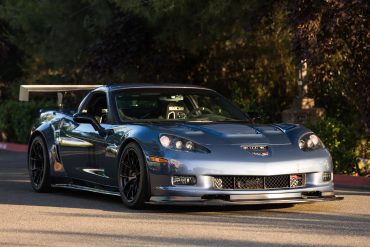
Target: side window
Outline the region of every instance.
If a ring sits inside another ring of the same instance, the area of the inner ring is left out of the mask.
[[[82,110],[83,113],[86,113],[96,118],[96,120],[100,123],[107,123],[108,119],[108,110],[107,103],[106,94],[101,92],[97,92],[92,95]]]
[[[209,109],[214,113],[225,117],[232,118],[232,117],[228,111],[227,111],[223,105],[219,103],[220,101],[218,97],[214,97],[212,98],[209,96],[199,96],[197,99],[198,108],[199,107],[204,107]],[[216,102],[217,104],[214,103]]]

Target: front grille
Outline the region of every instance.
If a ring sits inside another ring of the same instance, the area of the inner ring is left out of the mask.
[[[231,190],[244,190],[273,189],[294,188],[301,187],[305,186],[305,174],[294,174],[292,175],[286,175],[264,176],[212,176],[213,186],[214,189]]]

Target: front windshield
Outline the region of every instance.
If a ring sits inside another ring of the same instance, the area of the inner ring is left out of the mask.
[[[228,101],[222,96],[210,90],[196,89],[173,88],[147,89],[128,89],[115,92],[114,97],[118,115],[121,121],[183,121],[241,121],[246,120],[246,115]]]

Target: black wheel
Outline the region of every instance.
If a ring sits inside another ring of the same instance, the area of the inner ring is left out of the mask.
[[[31,184],[33,189],[38,192],[48,192],[51,190],[50,175],[50,169],[49,158],[48,154],[47,149],[41,137],[37,136],[32,140],[30,148],[28,154],[28,168]]]
[[[145,164],[143,156],[140,148],[137,144],[133,143],[129,143],[124,149],[120,157],[118,174],[119,188],[122,200],[124,204],[128,207],[137,209],[143,207],[148,198],[149,193],[148,190],[148,184],[147,173]]]

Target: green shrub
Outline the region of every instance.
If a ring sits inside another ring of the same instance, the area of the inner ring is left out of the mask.
[[[332,156],[333,160],[334,167],[334,171],[338,173],[353,174],[356,172],[356,153],[355,151],[361,136],[361,133],[357,132],[355,127],[346,125],[340,121],[332,118],[326,118],[326,119],[317,121],[313,125],[312,123],[307,125],[310,129],[314,131],[321,139],[329,150]]]
[[[10,115],[10,112],[11,104],[10,104],[6,102],[2,102],[0,105],[0,133],[1,133],[0,137],[0,141],[2,141],[4,137],[4,134],[6,134],[6,136],[12,135],[14,134],[10,132],[12,131],[10,120],[11,119]]]
[[[55,104],[48,102],[21,102],[15,101],[9,100],[11,101],[0,102],[0,132],[5,133],[6,137],[6,141],[20,143],[27,143],[29,137],[32,124],[34,120],[38,115],[41,108],[46,108],[55,107]]]

